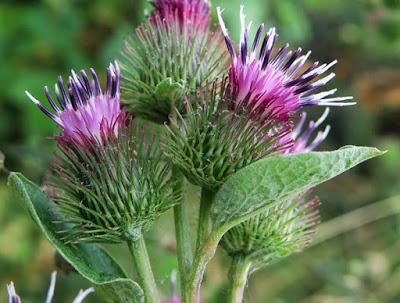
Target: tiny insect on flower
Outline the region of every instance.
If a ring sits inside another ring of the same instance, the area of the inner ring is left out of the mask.
[[[40,110],[56,123],[63,132],[63,136],[69,138],[81,141],[82,138],[92,138],[100,142],[105,138],[112,136],[117,136],[119,128],[124,122],[125,115],[120,107],[120,71],[117,63],[110,65],[107,71],[107,86],[104,94],[101,88],[98,77],[95,71],[91,68],[91,72],[93,80],[91,82],[83,69],[79,77],[73,70],[70,76],[66,87],[61,76],[58,78],[58,82],[55,86],[55,90],[57,102],[54,101],[47,86],[44,89],[45,94],[54,112],[52,112],[48,109],[38,100],[26,91],[26,95],[38,106]]]
[[[49,287],[46,298],[45,303],[51,303],[53,299],[55,288],[57,272],[53,272],[51,276],[50,286]],[[20,303],[22,302],[20,298],[17,294],[13,282],[10,282],[7,286],[8,293],[9,297],[9,303]],[[90,294],[94,292],[94,288],[90,288],[85,290],[80,290],[77,297],[74,299],[72,303],[80,303]]]
[[[222,17],[221,7],[217,9],[220,25],[224,35],[227,47],[231,57],[231,66],[229,74],[230,81],[235,98],[235,107],[246,107],[256,117],[262,119],[272,116],[279,120],[286,120],[294,116],[297,111],[305,106],[317,105],[322,106],[342,106],[356,104],[348,101],[353,97],[330,97],[338,91],[334,89],[315,93],[335,77],[334,73],[323,75],[336,64],[337,59],[330,63],[320,65],[318,61],[306,68],[306,63],[311,53],[310,51],[303,56],[301,47],[294,52],[288,50],[290,44],[285,44],[278,51],[274,52],[278,37],[275,27],[268,30],[263,40],[264,27],[263,23],[257,30],[252,47],[249,49],[249,34],[251,23],[246,27],[244,9],[242,5],[240,14],[241,26],[241,38],[238,54],[236,51]]]

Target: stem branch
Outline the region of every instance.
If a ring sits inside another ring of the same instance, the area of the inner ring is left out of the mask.
[[[246,286],[250,271],[251,267],[251,261],[247,260],[245,256],[238,256],[233,257],[231,267],[229,273],[230,286],[230,290],[228,302],[231,303],[242,303],[243,301],[244,291]]]
[[[129,241],[128,244],[129,250],[133,258],[140,285],[143,289],[147,303],[160,303],[159,295],[153,273],[151,267],[143,235],[138,240],[134,241]]]
[[[197,244],[196,249],[199,249],[203,243],[204,243],[207,238],[209,234],[209,224],[210,212],[212,204],[214,193],[203,188],[201,192],[201,196],[199,216],[198,227],[197,240]]]
[[[192,260],[193,258],[192,253],[189,222],[189,218],[187,212],[187,203],[184,201],[180,201],[180,203],[174,207],[174,213],[175,229],[177,245],[178,266],[179,268],[182,299],[183,303],[187,303],[188,299],[187,284],[192,265]],[[174,179],[175,183],[174,188],[175,193],[180,194],[182,193],[183,181],[184,183],[183,175],[179,172],[177,168],[173,168],[172,175]]]

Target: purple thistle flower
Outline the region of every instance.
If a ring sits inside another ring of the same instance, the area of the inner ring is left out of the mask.
[[[49,287],[46,298],[45,303],[51,303],[54,295],[56,280],[57,272],[54,271],[51,276],[50,286]],[[15,290],[14,283],[10,282],[7,286],[8,293],[9,297],[9,303],[20,303],[22,302],[20,298],[17,294]],[[81,303],[90,293],[94,292],[94,288],[90,288],[84,291],[82,290],[81,289],[77,296],[72,303]]]
[[[330,63],[320,65],[317,61],[306,69],[304,65],[312,52],[302,55],[302,49],[298,48],[295,52],[287,50],[290,44],[286,44],[274,53],[274,48],[278,39],[278,35],[275,28],[271,28],[266,34],[264,40],[261,39],[264,32],[264,23],[258,29],[252,46],[249,50],[249,34],[251,23],[246,27],[244,9],[242,5],[240,14],[241,24],[241,35],[240,48],[237,54],[222,17],[222,11],[218,6],[217,11],[220,25],[225,38],[226,44],[231,57],[231,66],[229,74],[230,81],[235,99],[235,107],[246,107],[252,114],[262,119],[271,116],[279,120],[286,120],[294,116],[297,111],[303,107],[312,105],[327,106],[342,106],[356,104],[348,101],[353,97],[330,97],[338,91],[334,89],[315,93],[335,77],[334,73],[324,75],[330,68],[336,64],[337,60]]]
[[[210,14],[211,11],[210,6],[207,0],[154,0],[150,2],[154,6],[155,10],[152,16],[157,15],[161,18],[160,19],[173,24],[177,21],[181,28],[185,26],[193,32],[202,31],[209,29],[211,19]]]
[[[304,127],[307,117],[307,113],[302,113],[300,120],[293,131],[290,135],[290,140],[293,142],[291,147],[286,150],[284,154],[306,153],[314,150],[325,140],[329,133],[331,128],[328,124],[323,131],[319,131],[315,137],[311,142],[310,139],[312,135],[321,125],[326,119],[329,114],[329,108],[327,108],[321,117],[316,121],[310,121],[308,127],[303,131]]]
[[[106,92],[102,92],[97,74],[93,69],[90,70],[93,78],[91,82],[83,69],[80,77],[73,70],[66,87],[61,76],[58,78],[58,82],[55,86],[55,90],[57,101],[56,103],[52,97],[47,86],[44,89],[45,94],[54,112],[50,112],[42,103],[31,95],[28,91],[25,92],[32,102],[36,104],[40,110],[56,123],[63,132],[63,137],[76,141],[81,142],[85,139],[94,139],[100,143],[105,138],[118,135],[118,131],[125,119],[125,115],[120,106],[120,72],[117,62],[115,66],[111,63],[107,72],[107,83]]]

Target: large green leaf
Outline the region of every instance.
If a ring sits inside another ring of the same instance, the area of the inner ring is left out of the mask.
[[[287,200],[338,175],[367,160],[385,153],[374,148],[364,147],[347,146],[336,151],[330,152],[314,152],[301,154],[267,157],[239,171],[231,177],[227,181],[216,194],[212,210],[212,217],[215,229],[233,226],[266,209],[273,203]]]
[[[19,173],[11,173],[8,180],[8,184],[20,195],[25,206],[36,223],[50,242],[58,251],[80,274],[91,282],[96,285],[96,289],[109,302],[139,303],[144,302],[143,292],[139,285],[133,281],[127,278],[125,273],[112,257],[102,248],[95,244],[84,244],[70,245],[61,241],[59,231],[64,230],[69,227],[62,223],[62,217],[39,187]]]

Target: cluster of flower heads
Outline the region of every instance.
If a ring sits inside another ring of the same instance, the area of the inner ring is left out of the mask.
[[[102,91],[97,75],[91,70],[92,79],[83,71],[78,75],[73,71],[66,85],[60,76],[55,87],[55,100],[45,86],[45,93],[52,111],[27,92],[28,97],[50,118],[58,125],[63,133],[56,138],[61,151],[53,170],[55,185],[61,192],[56,192],[54,199],[75,229],[65,238],[71,241],[119,242],[135,238],[159,215],[174,205],[180,199],[170,192],[169,166],[162,163],[156,144],[142,144],[147,135],[139,136],[135,130],[140,129],[126,110],[155,122],[169,122],[165,150],[170,161],[180,169],[191,182],[213,191],[218,189],[228,177],[240,169],[268,155],[302,153],[314,150],[328,136],[329,126],[311,138],[327,117],[328,109],[317,122],[311,121],[306,128],[306,114],[302,114],[298,125],[294,128],[294,122],[300,110],[307,106],[338,106],[351,105],[350,97],[333,97],[337,90],[323,90],[324,86],[335,77],[335,73],[325,74],[337,63],[306,65],[311,52],[303,54],[301,49],[290,51],[288,43],[278,49],[276,45],[279,38],[274,27],[265,32],[263,24],[258,28],[253,44],[249,44],[250,25],[246,25],[243,6],[240,13],[241,38],[237,52],[222,18],[221,8],[217,10],[221,31],[211,32],[210,6],[206,0],[153,0],[154,11],[143,25],[136,30],[136,35],[127,40],[123,50],[122,81],[123,109],[120,103],[120,71],[117,63],[108,67],[106,91]],[[263,252],[269,258],[274,250],[282,257],[307,246],[318,219],[318,199],[306,200],[306,194],[286,202],[232,229],[223,239],[223,244],[230,254]],[[225,36],[226,50],[222,47]]]
[[[53,272],[51,276],[51,280],[49,289],[48,290],[46,298],[45,303],[51,303],[53,299],[55,289],[57,272]],[[20,298],[16,292],[13,281],[11,283],[7,285],[8,294],[9,298],[9,303],[20,303],[22,302]],[[80,303],[90,294],[94,292],[94,288],[90,288],[85,290],[81,290],[78,295],[73,301],[72,303]]]

